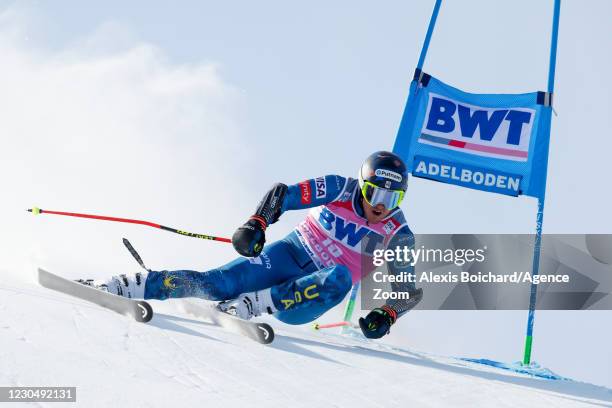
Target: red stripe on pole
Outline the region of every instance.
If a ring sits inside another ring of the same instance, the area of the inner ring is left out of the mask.
[[[157,228],[161,228],[162,225],[146,221],[130,219],[114,217],[95,215],[89,214],[73,213],[56,211],[44,210],[39,211],[43,213],[60,215],[76,217],[112,221],[145,225]]]

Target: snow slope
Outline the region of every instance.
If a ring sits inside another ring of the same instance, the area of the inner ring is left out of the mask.
[[[0,288],[0,385],[39,386],[77,386],[77,406],[90,407],[126,406],[135,407],[189,406],[208,407],[311,407],[316,406],[363,407],[493,407],[547,406],[562,407],[612,406],[612,390],[582,382],[544,380],[467,362],[454,358],[430,355],[337,335],[314,332],[307,327],[290,327],[269,319],[277,329],[277,338],[271,346],[264,346],[183,312],[182,301],[151,302],[157,314],[149,324],[143,324],[93,305],[21,280],[10,279],[10,274],[4,276]],[[56,407],[64,404],[37,404]]]

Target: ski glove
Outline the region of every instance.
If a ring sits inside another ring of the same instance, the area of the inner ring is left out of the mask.
[[[236,230],[232,237],[232,243],[236,251],[241,255],[247,257],[258,257],[262,250],[265,242],[265,230],[267,226],[262,217],[252,216],[248,221]]]
[[[389,333],[390,328],[396,320],[397,316],[397,311],[386,305],[381,308],[374,308],[364,319],[363,317],[359,319],[359,325],[365,337],[372,339],[377,339]]]

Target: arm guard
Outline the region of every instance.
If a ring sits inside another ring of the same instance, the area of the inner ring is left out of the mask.
[[[267,226],[276,222],[282,213],[283,202],[288,188],[284,183],[277,183],[272,187],[260,202],[254,214],[250,217],[259,222],[264,230],[265,230]]]

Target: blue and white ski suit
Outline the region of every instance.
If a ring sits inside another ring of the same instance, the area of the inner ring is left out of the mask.
[[[265,246],[263,252],[256,258],[241,257],[221,267],[204,272],[188,270],[168,271],[153,271],[148,274],[145,289],[145,299],[161,299],[187,297],[196,297],[219,301],[235,298],[242,293],[271,288],[272,299],[277,310],[275,317],[288,324],[303,324],[314,320],[342,301],[354,284],[374,269],[371,260],[373,250],[414,245],[414,238],[399,207],[376,225],[369,225],[364,215],[359,185],[357,180],[334,175],[328,175],[289,186],[282,202],[282,212],[290,210],[311,209],[305,219],[285,238]],[[386,303],[401,315],[418,303],[419,298],[411,301],[393,300]],[[412,267],[405,264],[388,263],[388,273],[412,272]],[[415,292],[414,283],[392,283],[392,290]]]

